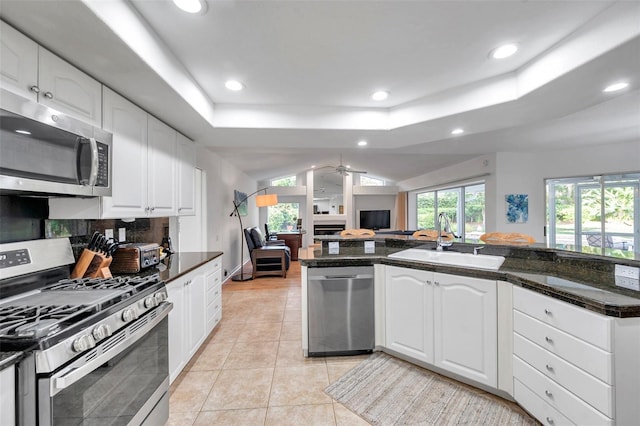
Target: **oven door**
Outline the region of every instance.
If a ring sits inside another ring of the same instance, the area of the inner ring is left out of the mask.
[[[38,409],[39,425],[93,425],[164,424],[168,418],[169,411],[168,398],[169,379],[168,372],[168,314],[172,307],[171,303],[163,302],[160,306],[101,343],[89,352],[51,375],[38,379]]]

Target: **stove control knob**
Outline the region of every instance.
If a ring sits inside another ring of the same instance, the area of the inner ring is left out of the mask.
[[[144,307],[148,309],[156,307],[158,304],[158,302],[154,296],[148,296],[144,301]]]
[[[136,317],[137,317],[134,309],[128,308],[129,309],[125,309],[122,313],[122,320],[125,322],[130,322],[136,319]]]
[[[163,292],[160,292],[155,294],[155,298],[158,304],[162,303],[163,301],[167,300],[167,294]]]
[[[92,336],[87,334],[88,335],[83,335],[78,338],[73,342],[72,347],[73,351],[78,353],[83,352],[94,347],[95,347],[95,342]]]
[[[112,333],[110,328],[108,324],[103,324],[94,328],[92,332],[93,338],[97,341],[101,340],[107,337],[111,336]]]

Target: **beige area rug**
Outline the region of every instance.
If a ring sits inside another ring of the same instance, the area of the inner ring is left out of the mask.
[[[378,352],[348,372],[337,381],[327,387],[324,392],[373,425],[525,425],[539,424],[514,404],[422,368],[413,365],[383,353]]]

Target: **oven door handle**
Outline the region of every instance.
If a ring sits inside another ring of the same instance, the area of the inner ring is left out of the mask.
[[[89,373],[103,364],[116,356],[131,346],[144,336],[163,320],[169,313],[173,306],[171,302],[162,302],[155,311],[156,315],[150,319],[153,314],[148,314],[139,320],[114,335],[103,344],[100,345],[90,352],[89,354],[98,353],[98,356],[85,363],[86,354],[77,361],[50,378],[50,396],[53,396],[65,389],[84,377]],[[138,322],[146,321],[147,323],[138,329]],[[120,341],[114,345],[110,343],[114,341]]]

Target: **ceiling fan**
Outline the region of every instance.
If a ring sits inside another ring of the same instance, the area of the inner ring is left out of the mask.
[[[336,173],[341,174],[339,175],[346,176],[350,174],[348,173],[367,173],[366,171],[354,170],[349,167],[350,166],[343,165],[342,160],[342,155],[340,155],[340,161],[339,165],[335,166],[324,166],[317,169],[317,170],[327,168],[334,168]]]

